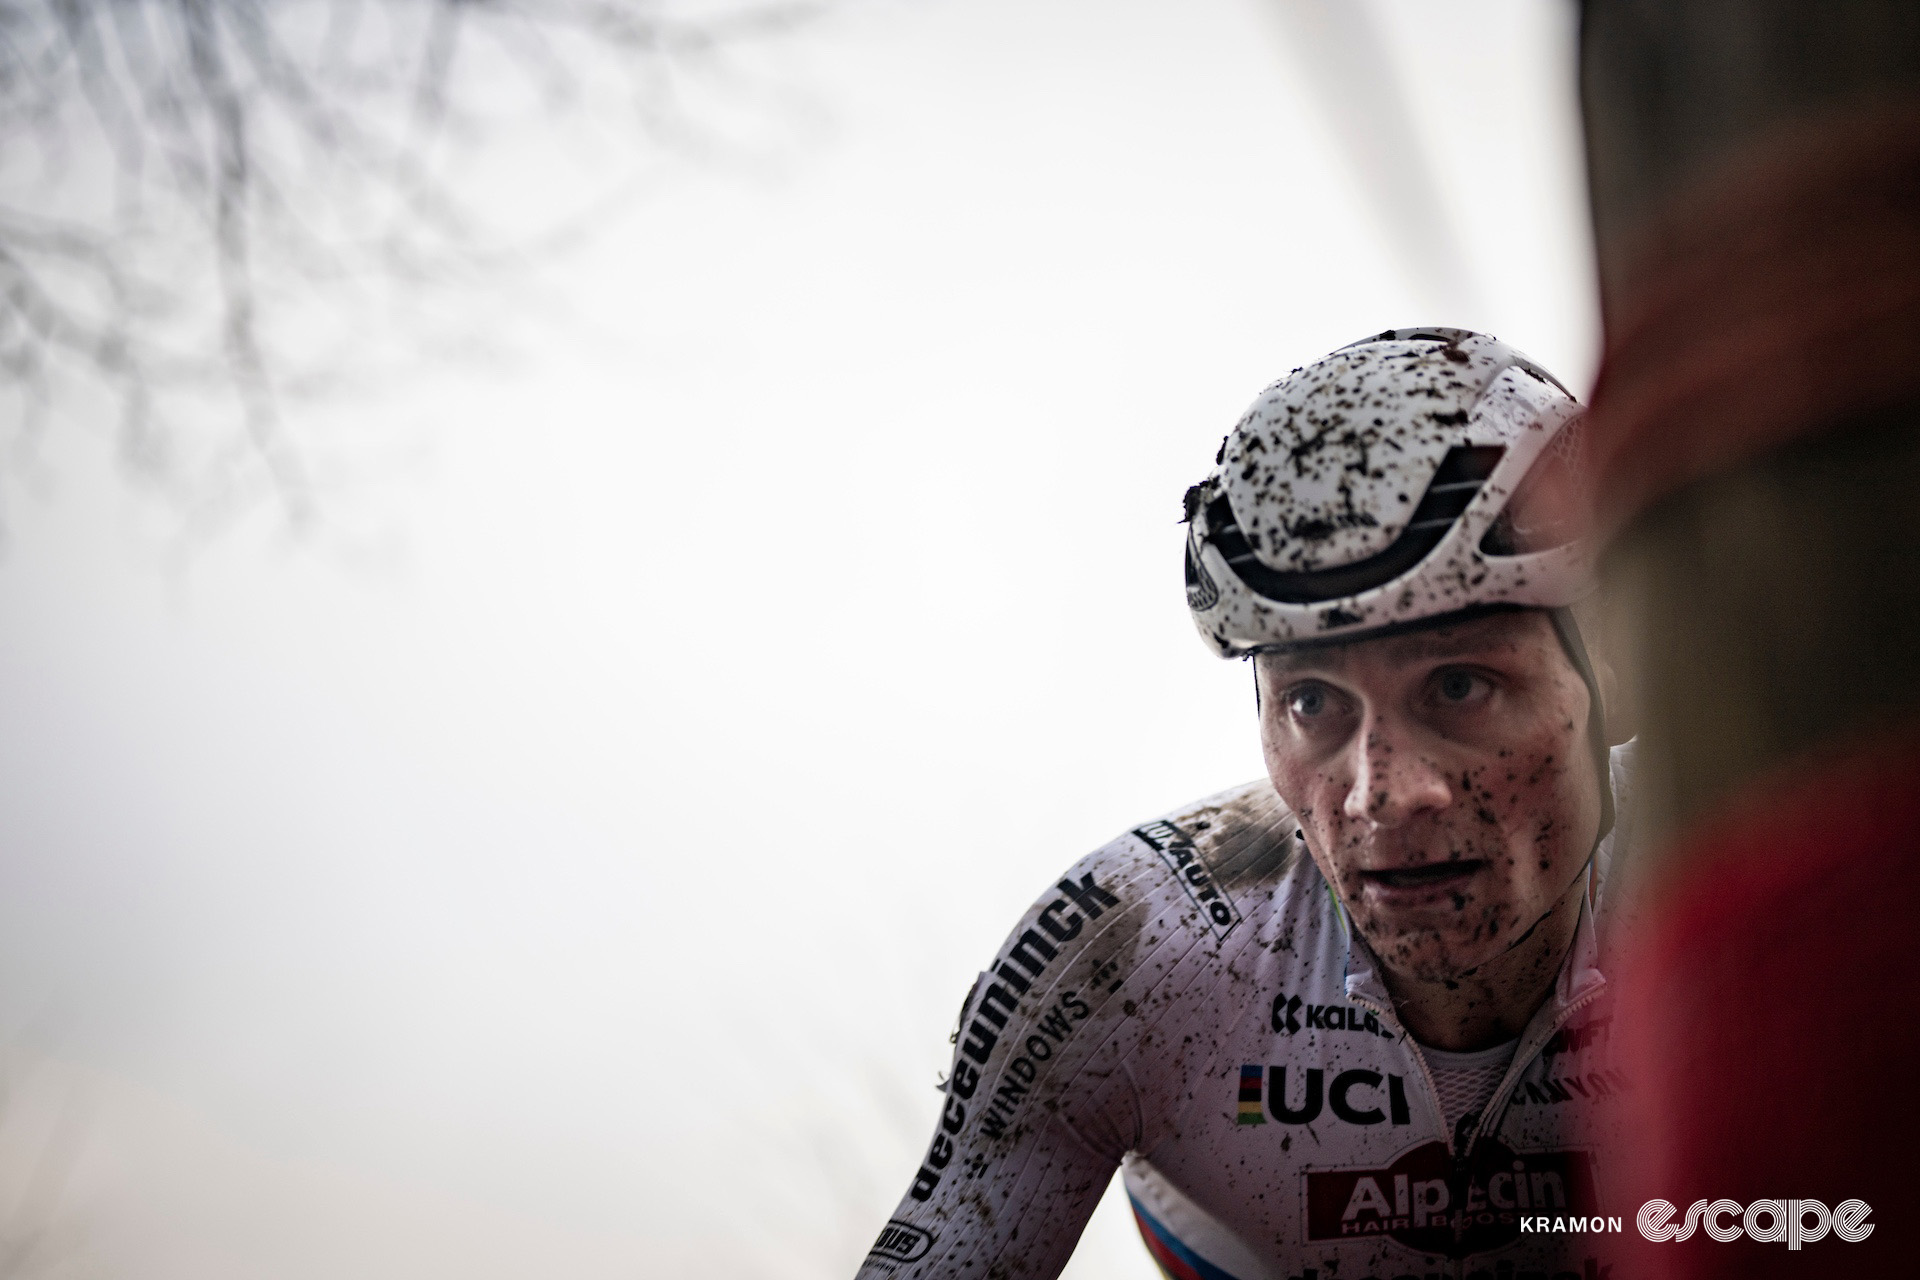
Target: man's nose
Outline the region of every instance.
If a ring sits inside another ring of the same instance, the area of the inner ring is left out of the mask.
[[[1411,735],[1384,719],[1369,717],[1355,741],[1354,780],[1343,807],[1348,817],[1365,819],[1379,826],[1395,826],[1424,811],[1439,811],[1451,804],[1452,787],[1436,763],[1419,751]]]

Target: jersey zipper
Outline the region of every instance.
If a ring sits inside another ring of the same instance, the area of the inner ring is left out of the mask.
[[[1424,1055],[1411,1040],[1410,1033],[1394,1014],[1364,996],[1352,995],[1348,998],[1373,1012],[1384,1021],[1389,1020],[1400,1029],[1401,1039],[1412,1045],[1412,1055],[1420,1078],[1426,1088],[1433,1112],[1442,1121],[1441,1140],[1452,1152],[1452,1135],[1446,1131],[1446,1116],[1439,1099],[1437,1086]],[[1441,1265],[1447,1274],[1457,1278],[1464,1274],[1464,1260],[1449,1262],[1442,1258]]]
[[[1600,984],[1562,1009],[1545,1030],[1536,1048],[1523,1059],[1518,1052],[1494,1095],[1483,1109],[1463,1152],[1453,1151],[1452,1134],[1443,1132],[1442,1137],[1456,1161],[1470,1161],[1471,1154],[1489,1131],[1493,1117],[1504,1114],[1506,1103],[1518,1081],[1544,1046],[1575,1014],[1603,994],[1605,983],[1603,978]],[[1446,1119],[1428,1063],[1416,1044],[1413,1048],[1413,1056],[1436,1115],[1445,1123]],[[1366,997],[1355,995],[1348,998],[1400,1027],[1402,1039],[1410,1041],[1410,1035],[1395,1015]],[[1454,1277],[1464,1276],[1471,1258],[1452,1261],[1450,1270]]]
[[[1517,1053],[1500,1085],[1484,1109],[1467,1146],[1469,1153],[1488,1132],[1493,1117],[1504,1114],[1505,1107],[1513,1089],[1533,1060],[1551,1039],[1580,1010],[1597,999],[1604,992],[1605,982],[1603,978],[1595,988],[1567,1005],[1546,1028],[1538,1046],[1524,1059]]]
[[[1567,1005],[1544,1030],[1537,1046],[1524,1058],[1516,1052],[1515,1059],[1494,1095],[1483,1109],[1464,1151],[1455,1156],[1470,1170],[1474,1155],[1481,1141],[1496,1127],[1495,1117],[1503,1117],[1507,1103],[1520,1078],[1545,1046],[1577,1012],[1595,1000],[1602,994],[1605,985],[1604,978],[1595,988]],[[1455,1277],[1464,1276],[1467,1259],[1456,1264]]]
[[[1605,990],[1606,980],[1602,975],[1593,988],[1567,1005],[1547,1028],[1538,1048],[1525,1058],[1517,1052],[1503,1080],[1485,1107],[1467,1146],[1468,1153],[1472,1151],[1487,1131],[1490,1117],[1504,1113],[1506,1103],[1514,1087],[1533,1059],[1574,1014],[1598,998]],[[1593,905],[1596,880],[1593,860],[1590,855],[1586,871],[1588,882],[1586,891],[1588,911],[1598,910]]]

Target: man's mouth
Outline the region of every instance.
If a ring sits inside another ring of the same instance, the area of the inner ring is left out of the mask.
[[[1407,868],[1361,871],[1362,880],[1388,889],[1402,891],[1451,887],[1460,885],[1488,864],[1483,860],[1474,859],[1443,862]]]

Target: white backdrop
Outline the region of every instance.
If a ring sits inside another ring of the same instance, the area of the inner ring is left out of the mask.
[[[1262,386],[1329,348],[1392,324],[1454,323],[1492,330],[1584,386],[1597,342],[1572,87],[1572,7],[1557,0],[1370,5],[1461,244],[1469,288],[1401,269],[1280,23],[1256,0],[931,0],[850,8],[795,43],[795,59],[831,127],[774,172],[691,167],[541,282],[570,319],[522,326],[515,362],[443,369],[322,425],[393,454],[340,503],[380,536],[238,530],[169,572],[99,433],[70,425],[49,440],[50,495],[16,502],[0,584],[0,1243],[17,1275],[163,1277],[848,1276],[911,1175],[932,1122],[956,1004],[1017,913],[1075,857],[1147,815],[1258,773],[1246,668],[1208,658],[1187,623],[1179,585],[1179,497]],[[1110,1195],[1070,1274],[1145,1277],[1153,1270]]]

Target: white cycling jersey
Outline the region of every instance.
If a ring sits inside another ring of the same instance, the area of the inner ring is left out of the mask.
[[[1600,845],[1572,947],[1550,996],[1525,1029],[1490,1102],[1448,1129],[1427,1063],[1398,1020],[1371,950],[1354,934],[1269,783],[1237,788],[1134,829],[1076,865],[1023,918],[963,1006],[941,1120],[909,1190],[861,1269],[861,1280],[1050,1278],[1060,1272],[1116,1167],[1121,1167],[1142,1235],[1160,1267],[1177,1280],[1610,1280],[1623,1206],[1602,1202],[1593,1159],[1611,1121],[1604,1100],[1627,1085],[1612,1060],[1596,919],[1608,864],[1628,837],[1618,828]],[[1613,751],[1615,806],[1624,815],[1630,746]]]

